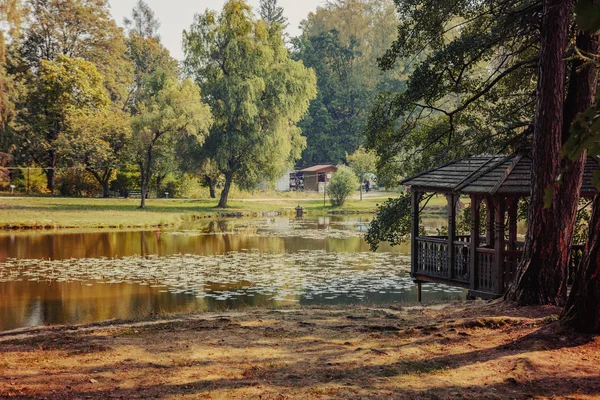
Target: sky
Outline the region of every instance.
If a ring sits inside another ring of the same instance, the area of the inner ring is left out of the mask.
[[[189,28],[192,22],[194,14],[204,12],[207,8],[220,11],[226,0],[145,0],[154,11],[161,23],[160,33],[162,42],[170,51],[172,56],[180,61],[184,58],[181,46],[182,31]],[[305,19],[310,11],[315,11],[319,5],[324,5],[327,0],[279,0],[279,4],[285,9],[286,15],[290,23],[288,30],[290,36],[298,36],[300,32],[298,27],[301,21]],[[124,17],[130,17],[133,8],[138,0],[109,0],[112,15],[121,27]],[[250,5],[256,10],[260,0],[249,0]]]

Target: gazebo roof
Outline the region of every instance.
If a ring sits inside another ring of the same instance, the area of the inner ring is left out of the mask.
[[[531,190],[531,176],[532,160],[530,154],[516,154],[507,155],[489,155],[475,156],[457,160],[433,169],[403,180],[401,184],[410,186],[414,189],[446,193],[455,192],[474,194],[481,194],[496,195],[494,194],[528,196]],[[583,183],[581,191],[581,196],[592,196],[596,193],[596,189],[592,183],[593,172],[600,170],[600,160],[595,157],[588,157],[585,168]]]

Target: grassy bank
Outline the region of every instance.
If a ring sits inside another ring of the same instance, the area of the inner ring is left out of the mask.
[[[183,200],[149,199],[145,210],[138,209],[140,199],[104,199],[40,197],[36,198],[14,197],[0,197],[0,227],[6,229],[47,228],[122,228],[172,226],[188,220],[226,215],[236,215],[253,216],[268,212],[274,212],[293,215],[295,207],[299,204],[310,214],[324,214],[334,212],[373,212],[377,205],[393,194],[367,197],[361,201],[357,199],[351,199],[343,207],[335,208],[326,203],[324,207],[322,198],[315,196],[276,196],[267,193],[264,197],[252,197],[231,200],[227,209],[216,209],[216,200]]]
[[[109,398],[221,399],[244,398],[279,399],[492,399],[559,398],[580,399],[597,398],[600,394],[600,337],[581,335],[562,330],[554,321],[559,309],[549,307],[513,308],[501,303],[454,303],[432,307],[366,307],[265,310],[192,315],[108,325],[33,329],[16,333],[0,333],[0,398],[104,399]]]

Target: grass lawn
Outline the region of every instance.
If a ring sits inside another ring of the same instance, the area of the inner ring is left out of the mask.
[[[396,193],[384,193],[379,195],[366,197],[361,201],[357,198],[350,199],[343,207],[333,208],[328,201],[324,207],[321,196],[311,194],[279,195],[272,193],[264,193],[262,197],[255,195],[240,199],[231,199],[227,209],[216,209],[217,200],[211,199],[188,200],[158,199],[149,199],[145,210],[138,209],[140,199],[106,199],[39,197],[0,197],[0,227],[9,228],[19,227],[24,228],[103,228],[171,226],[197,218],[220,216],[224,213],[239,213],[250,216],[263,212],[272,211],[294,214],[294,208],[299,204],[310,214],[323,213],[335,211],[371,212],[388,197],[396,196]]]

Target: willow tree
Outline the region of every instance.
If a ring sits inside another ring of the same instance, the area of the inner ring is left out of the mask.
[[[132,143],[132,154],[139,169],[141,180],[141,201],[140,208],[145,208],[150,182],[157,172],[157,160],[161,157],[167,157],[173,154],[177,140],[183,137],[188,137],[203,143],[205,135],[212,120],[210,109],[201,99],[199,87],[189,79],[180,82],[173,76],[161,71],[157,72],[145,80],[144,94],[138,105],[138,112],[132,121],[133,134]]]
[[[264,21],[255,20],[247,3],[243,0],[229,0],[220,14],[210,11],[196,15],[190,29],[184,32],[185,67],[188,73],[193,76],[201,87],[204,99],[211,107],[214,119],[207,141],[213,150],[212,157],[225,179],[218,207],[226,207],[231,186],[234,182],[243,188],[254,188],[262,179],[275,179],[300,156],[306,142],[296,124],[308,109],[310,100],[316,96],[316,79],[314,73],[299,62],[291,59],[284,43],[281,29],[270,29]]]

